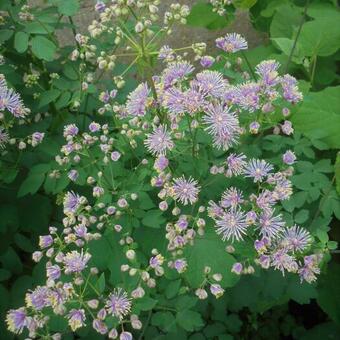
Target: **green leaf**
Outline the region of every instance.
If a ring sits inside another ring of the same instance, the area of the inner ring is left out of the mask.
[[[39,104],[39,108],[41,108],[56,100],[59,96],[61,92],[60,90],[56,89],[52,89],[47,91],[46,91],[41,94]]]
[[[305,96],[303,103],[298,109],[296,114],[293,115],[291,120],[296,130],[301,132],[313,139],[319,139],[327,143],[330,148],[340,148],[340,140],[339,136],[340,122],[340,86],[336,87],[329,87],[322,91],[318,92],[311,92]]]
[[[338,152],[337,155],[335,164],[334,168],[336,181],[336,189],[339,195],[340,195],[340,152]]]
[[[195,330],[199,329],[204,326],[204,323],[200,314],[197,312],[189,310],[185,310],[177,313],[176,318],[177,324],[186,330],[191,332]]]
[[[339,49],[340,45],[340,27],[338,18],[321,18],[305,23],[302,28],[300,34],[299,41],[301,48],[303,52],[306,56],[328,56],[333,54]]]
[[[175,297],[178,293],[181,286],[181,279],[177,279],[179,280],[176,280],[169,282],[166,288],[165,292],[165,296],[169,299],[171,299]]]
[[[227,18],[227,16],[220,16],[211,9],[213,9],[210,4],[202,3],[196,3],[191,9],[190,15],[187,18],[187,24],[191,26],[200,27],[204,27],[210,29],[218,29],[226,26],[231,22]]]
[[[161,225],[166,221],[164,217],[162,215],[163,212],[159,210],[150,210],[145,213],[145,217],[142,220],[142,222],[145,226],[153,228],[160,228]]]
[[[31,39],[31,45],[33,54],[38,58],[47,61],[53,61],[57,48],[53,42],[45,37],[41,36],[36,36]]]
[[[57,3],[58,11],[59,13],[67,16],[71,16],[75,15],[78,11],[80,7],[79,2],[78,0],[58,0]]]
[[[25,236],[21,234],[16,234],[14,237],[15,244],[21,249],[26,252],[31,253],[33,253],[35,249],[35,248],[33,245],[31,240]]]
[[[301,210],[296,214],[294,219],[296,223],[301,224],[307,221],[307,220],[309,216],[309,211],[305,209],[304,209],[302,210]]]
[[[143,311],[147,311],[151,310],[156,306],[158,301],[149,297],[145,296],[142,298],[137,300],[136,304],[136,308]]]
[[[0,44],[1,44],[10,39],[12,36],[14,32],[13,30],[3,29],[1,29],[0,32]]]
[[[20,53],[24,53],[27,50],[28,46],[29,35],[27,33],[23,32],[17,32],[15,35],[14,42],[14,46],[16,50]]]
[[[340,264],[333,263],[327,268],[327,273],[319,278],[317,302],[323,311],[328,314],[331,319],[339,325],[340,325],[340,311],[339,307],[340,303]]]
[[[248,9],[255,5],[257,2],[257,0],[233,0],[233,5],[237,8],[244,9]]]
[[[105,289],[106,282],[105,279],[105,275],[106,274],[102,273],[99,278],[97,282],[96,281],[96,286],[99,293],[102,293]]]
[[[3,269],[1,267],[0,272],[0,281],[4,281],[8,280],[11,276],[11,272],[9,270]]]
[[[204,278],[204,268],[207,266],[211,267],[212,272],[217,272],[222,274],[223,278],[220,284],[224,287],[231,287],[238,281],[239,277],[231,272],[232,265],[236,262],[234,258],[224,250],[226,245],[217,234],[213,231],[208,232],[208,230],[202,239],[197,237],[193,246],[187,246],[185,252],[188,263],[188,269],[184,274],[190,285],[195,288],[198,288],[201,284]]]
[[[50,164],[38,164],[40,165],[33,166],[25,180],[22,183],[19,189],[17,196],[20,197],[24,196],[30,193],[31,194],[35,194],[43,183],[45,179],[45,175],[50,169]]]
[[[174,315],[170,312],[155,312],[157,313],[153,314],[151,321],[151,324],[160,328],[167,332],[171,330],[175,325],[176,321]]]
[[[294,40],[287,38],[273,38],[271,39],[280,50],[287,56],[289,56],[293,48],[294,42]],[[295,46],[294,52],[292,58],[293,61],[297,63],[301,64],[303,60],[303,56],[299,43],[297,42]]]
[[[53,33],[54,29],[51,25],[46,24],[46,23],[42,25],[41,22],[33,21],[35,22],[31,22],[25,23],[25,32],[29,33],[30,34],[42,34],[47,35],[51,33]]]

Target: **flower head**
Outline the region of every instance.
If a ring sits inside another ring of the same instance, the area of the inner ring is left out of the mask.
[[[6,321],[8,329],[12,332],[17,334],[21,334],[22,332],[24,327],[27,327],[28,322],[28,318],[26,312],[24,308],[20,308],[15,310],[13,309],[9,310],[6,317]]]
[[[254,179],[254,183],[258,182],[262,182],[265,177],[273,170],[273,166],[265,161],[263,160],[255,159],[251,159],[253,160],[250,160],[245,168],[245,177],[249,177]]]
[[[72,214],[76,212],[80,206],[81,204],[80,200],[80,196],[71,191],[69,192],[67,192],[65,196],[63,201],[64,209],[64,213],[67,214]]]
[[[146,83],[142,83],[133,91],[129,94],[127,102],[126,107],[128,114],[132,115],[133,116],[143,116],[146,114],[146,110],[149,100],[149,95],[150,91]]]
[[[222,241],[229,240],[231,239],[233,243],[235,239],[239,241],[243,239],[242,235],[246,234],[246,230],[248,226],[246,219],[246,214],[239,209],[231,209],[223,214],[223,215],[218,217],[215,222],[216,222],[216,230],[217,234],[222,234]]]
[[[128,297],[127,293],[120,288],[116,288],[109,296],[107,301],[106,302],[106,306],[108,313],[109,313],[118,318],[121,319],[129,313],[131,309],[131,301]]]
[[[79,328],[85,325],[85,319],[86,321],[85,312],[83,309],[71,309],[68,315],[68,323],[73,331],[75,331]]]
[[[90,260],[91,256],[89,253],[83,253],[83,251],[82,250],[80,254],[78,251],[72,250],[74,251],[69,252],[64,256],[63,260],[65,268],[65,273],[68,274],[75,273],[79,273],[85,269],[87,265],[87,262]]]
[[[150,152],[155,155],[159,156],[160,155],[165,155],[167,151],[172,149],[174,146],[174,144],[168,131],[165,125],[160,125],[159,127],[155,128],[153,132],[152,133],[147,135],[147,139],[144,142],[149,152]]]
[[[193,72],[194,68],[189,62],[185,61],[181,61],[177,62],[174,62],[169,64],[169,65],[163,72],[163,80],[165,88],[167,88],[172,86],[177,82],[183,79],[191,73]]]
[[[294,252],[298,251],[302,251],[306,249],[308,247],[312,240],[312,238],[309,232],[303,228],[300,227],[296,225],[293,226],[289,228],[288,228],[284,231],[282,235],[282,239],[280,242],[282,246],[289,250]]]
[[[216,40],[216,46],[221,49],[225,51],[225,52],[234,53],[241,50],[246,50],[248,47],[247,41],[239,34],[235,33],[229,33],[225,37],[221,37],[217,39]]]
[[[183,175],[182,177],[174,179],[173,181],[174,183],[172,187],[173,191],[173,196],[175,200],[179,201],[183,204],[186,205],[190,203],[191,204],[195,204],[198,199],[198,193],[199,195],[200,188],[197,181],[190,177],[189,177],[188,181]]]
[[[264,237],[270,238],[269,239],[278,237],[279,235],[283,230],[285,223],[282,219],[281,215],[273,216],[273,210],[269,210],[264,212],[259,216],[259,220],[260,234]]]

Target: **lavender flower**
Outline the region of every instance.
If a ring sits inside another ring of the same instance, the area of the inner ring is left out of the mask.
[[[169,164],[169,160],[164,156],[161,155],[155,160],[154,165],[154,169],[155,169],[159,172],[161,172],[167,168]]]
[[[295,160],[296,160],[296,156],[295,156],[294,152],[290,151],[292,150],[288,150],[283,154],[282,158],[284,163],[290,165],[294,164]]]
[[[115,162],[119,160],[121,156],[121,153],[117,151],[113,151],[111,154],[111,160]]]
[[[54,265],[48,264],[46,266],[46,274],[48,278],[52,280],[58,280],[61,274],[61,270],[59,266],[58,265]]]
[[[50,247],[53,243],[53,237],[50,235],[46,235],[44,236],[40,236],[39,239],[39,245],[41,249],[42,247],[42,249]]]
[[[79,328],[85,325],[85,319],[86,321],[85,312],[83,309],[71,309],[71,310],[67,316],[68,316],[68,323],[72,330],[72,331],[76,331]]]
[[[99,333],[103,335],[107,333],[108,331],[108,329],[104,322],[99,319],[94,319],[92,325],[93,328]]]
[[[298,89],[297,84],[297,80],[293,77],[287,74],[281,78],[281,83],[283,91],[283,98],[289,102],[294,104],[297,103],[303,99],[303,95],[302,94]]]
[[[190,177],[187,181],[183,175],[182,177],[173,179],[174,183],[172,187],[174,199],[181,202],[182,204],[186,205],[190,203],[191,204],[195,204],[198,199],[198,193],[199,195],[200,188],[197,181]]]
[[[234,263],[232,267],[231,272],[235,273],[235,274],[239,275],[241,274],[243,269],[243,265],[241,263],[237,262],[238,263]]]
[[[69,137],[73,137],[77,135],[79,131],[78,127],[74,124],[69,124],[64,127],[64,132],[63,134],[65,138]]]
[[[227,166],[227,174],[230,178],[233,175],[240,175],[244,173],[247,162],[245,161],[246,157],[245,155],[241,154],[238,155],[233,153],[229,155],[226,160]]]
[[[10,112],[11,112],[13,116],[17,118],[21,118],[25,116],[26,112],[19,94],[17,93],[12,89],[8,89],[4,80],[0,86],[0,112],[6,109]]]
[[[204,70],[206,71],[201,72],[196,75],[196,80],[193,81],[193,85],[194,84],[199,87],[200,91],[206,95],[208,95],[219,98],[223,96],[225,88],[225,82],[221,73],[214,71]]]
[[[288,250],[290,251],[297,252],[295,251],[302,252],[308,247],[312,240],[310,233],[306,230],[296,225],[293,226],[289,228],[288,228],[283,232],[282,237],[280,244]]]
[[[146,112],[146,109],[149,103],[149,98],[148,98],[150,91],[146,83],[142,83],[133,91],[128,95],[128,99],[127,102],[126,107],[128,114],[132,115],[133,116],[145,116]]]
[[[215,60],[216,59],[211,56],[204,56],[200,59],[200,63],[202,67],[207,68],[211,67],[214,64]]]
[[[234,113],[230,112],[229,108],[218,105],[209,105],[206,110],[206,114],[203,118],[204,123],[208,125],[206,129],[208,133],[212,135],[214,140],[214,144],[217,148],[221,148],[225,150],[231,146],[236,143],[239,135],[239,122],[237,118]]]
[[[45,134],[46,133],[36,132],[32,134],[31,138],[32,142],[32,146],[34,147],[41,143],[43,141]]]
[[[50,305],[50,303],[49,299],[50,291],[47,287],[43,286],[42,287],[38,286],[35,290],[30,293],[27,293],[25,298],[27,306],[29,307],[33,307],[34,309],[39,310],[43,309],[45,307]]]
[[[0,148],[5,148],[5,146],[9,141],[9,135],[6,130],[4,130],[1,126],[0,129]]]
[[[242,198],[242,192],[239,190],[233,187],[232,187],[228,189],[222,194],[220,205],[224,208],[235,208],[240,204],[244,202],[244,201]]]
[[[269,239],[278,237],[278,236],[283,230],[285,223],[286,222],[282,221],[281,215],[273,216],[273,212],[274,211],[270,210],[262,213],[259,217],[260,234],[264,237],[270,238]]]
[[[66,215],[69,214],[73,214],[77,211],[81,204],[80,200],[80,196],[71,191],[72,192],[67,192],[64,198],[63,202],[64,208],[64,212]]]
[[[87,265],[87,262],[90,260],[91,256],[89,253],[83,253],[83,249],[80,254],[79,252],[74,250],[70,252],[69,252],[64,256],[63,261],[65,268],[65,274],[78,273],[79,273],[85,269]]]
[[[315,281],[317,277],[315,275],[320,274],[320,270],[319,265],[322,259],[322,254],[312,254],[314,255],[305,256],[304,259],[304,265],[300,268],[298,272],[302,283],[303,279],[304,280],[309,283],[311,283]]]
[[[147,139],[144,142],[149,152],[150,152],[155,155],[165,155],[167,151],[167,150],[171,150],[174,146],[174,144],[169,133],[167,131],[167,127],[164,125],[160,125],[159,127],[155,128],[153,132],[152,133],[147,135]]]
[[[121,320],[130,312],[131,308],[131,301],[128,297],[127,293],[120,288],[117,288],[110,294],[106,303],[107,312]]]
[[[254,179],[254,183],[258,182],[262,182],[264,178],[265,177],[273,170],[273,166],[270,164],[264,161],[264,160],[253,159],[248,162],[244,172],[245,176],[245,177],[249,177]]]
[[[165,45],[161,47],[159,51],[158,58],[162,60],[171,61],[175,58],[175,55],[174,50],[167,45]]]
[[[248,226],[246,220],[246,214],[239,209],[233,209],[226,212],[220,217],[216,221],[216,230],[217,234],[222,234],[222,239],[223,241],[232,239],[231,240],[233,243],[236,238],[236,241],[244,240],[242,235],[246,234],[246,230]]]
[[[79,172],[77,170],[73,169],[68,172],[68,177],[71,181],[75,182],[78,178],[79,176]]]
[[[239,34],[235,33],[230,33],[225,36],[226,37],[221,37],[217,39],[216,40],[216,46],[226,52],[230,53],[234,53],[241,50],[246,50],[248,47],[247,41]]]
[[[235,90],[234,103],[238,104],[241,108],[252,113],[260,108],[260,90],[261,90],[260,86],[256,83],[252,82],[249,82],[244,84],[237,86]]]
[[[277,71],[280,66],[280,64],[274,60],[267,60],[262,62],[256,66],[255,71],[260,77],[261,79],[261,83],[265,86],[275,86],[279,81],[278,73]]]
[[[125,331],[121,333],[119,339],[122,340],[132,340],[133,338],[131,333],[126,331]]]
[[[286,249],[282,248],[273,253],[271,257],[271,265],[276,269],[281,271],[284,276],[285,269],[289,272],[297,272],[298,270],[298,265],[294,257],[288,254]]]
[[[15,310],[13,309],[9,310],[6,317],[6,321],[8,329],[12,332],[16,334],[21,334],[25,326],[26,328],[29,322],[26,312],[24,308],[20,308]]]
[[[174,62],[169,64],[168,68],[166,68],[163,72],[163,76],[162,76],[165,88],[166,89],[172,86],[177,82],[183,79],[191,73],[193,72],[194,68],[191,64],[186,61],[182,61],[178,62]]]

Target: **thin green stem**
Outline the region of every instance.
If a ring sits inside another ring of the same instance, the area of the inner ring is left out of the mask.
[[[256,77],[253,69],[249,61],[249,60],[244,52],[245,51],[241,51],[241,53],[243,57],[246,62],[248,68],[251,74],[253,79],[256,80]]]
[[[295,50],[297,45],[298,40],[302,29],[302,27],[305,21],[310,0],[306,0],[304,10],[299,26],[292,48],[289,55],[287,63],[285,67],[285,73],[287,73],[291,61]]]

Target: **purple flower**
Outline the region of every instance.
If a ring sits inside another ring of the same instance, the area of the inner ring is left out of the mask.
[[[126,106],[127,111],[129,115],[136,116],[144,116],[146,113],[146,109],[149,103],[149,98],[148,98],[150,91],[146,83],[142,83],[133,91],[128,95],[128,98]]]
[[[95,10],[99,13],[101,13],[105,11],[106,7],[105,3],[102,1],[97,1],[96,5],[95,6]]]
[[[166,157],[161,155],[155,160],[154,165],[154,170],[155,168],[158,172],[162,172],[169,164],[169,160]]]
[[[89,253],[83,253],[83,249],[80,254],[78,251],[72,250],[74,251],[69,252],[64,256],[63,261],[65,268],[65,274],[78,273],[79,273],[85,269],[87,265],[87,262],[90,260],[91,256]]]
[[[0,85],[0,112],[6,109],[10,112],[11,112],[13,116],[17,118],[21,118],[25,116],[26,112],[19,94],[17,93],[12,89],[8,89],[6,85],[6,82],[3,80]]]
[[[174,179],[173,181],[174,183],[172,187],[174,199],[181,202],[182,204],[186,205],[190,203],[190,204],[194,204],[198,199],[198,195],[200,190],[200,188],[197,181],[190,177],[187,181],[183,175],[182,177]]]
[[[173,266],[177,271],[179,273],[183,273],[187,268],[187,261],[184,259],[178,259],[174,261]]]
[[[43,286],[42,287],[38,286],[35,290],[30,293],[27,293],[25,298],[27,306],[32,307],[37,310],[40,310],[47,306],[51,305],[50,304],[49,295],[50,297],[50,291],[47,287]]]
[[[196,75],[196,80],[193,81],[193,84],[199,87],[200,90],[203,94],[208,95],[219,98],[223,96],[225,88],[225,82],[221,73],[216,71],[204,70],[206,71],[201,72]]]
[[[217,39],[216,40],[216,46],[226,52],[230,53],[234,53],[241,50],[246,50],[248,47],[247,41],[239,34],[235,33],[230,33],[225,36],[226,37],[221,37]]]
[[[168,61],[173,60],[175,56],[174,51],[174,50],[167,45],[163,46],[162,46],[159,51],[158,58],[162,60],[164,59]]]
[[[282,231],[285,224],[285,223],[286,222],[282,221],[281,215],[273,216],[273,210],[263,212],[259,217],[259,221],[260,233],[263,237],[266,237],[270,239],[272,238],[276,238]]]
[[[235,274],[239,275],[241,274],[243,269],[243,265],[241,263],[237,262],[238,263],[234,263],[232,267],[231,272],[235,273]]]
[[[72,330],[72,331],[76,331],[79,328],[85,325],[85,319],[86,321],[85,312],[83,309],[71,309],[68,315],[68,323]]]
[[[231,240],[233,243],[235,239],[238,241],[243,240],[243,236],[246,232],[248,226],[246,220],[246,214],[239,209],[234,209],[226,212],[216,220],[216,226],[215,224],[217,234],[222,234],[222,239],[223,241],[232,239]]]
[[[290,150],[289,150],[284,153],[282,158],[284,163],[290,165],[294,164],[294,163],[296,159],[295,153]]]
[[[111,153],[111,160],[114,161],[118,161],[121,156],[120,152],[116,151],[115,151]]]
[[[101,127],[99,123],[93,122],[91,122],[89,126],[89,129],[92,133],[97,132],[99,131]]]
[[[285,122],[284,120],[284,124],[281,125],[281,129],[283,133],[287,135],[291,135],[294,131],[293,126],[292,128],[292,124],[291,122],[286,120]]]
[[[257,134],[259,130],[260,126],[260,124],[256,121],[252,122],[249,125],[249,129],[250,133],[255,134]]]
[[[78,179],[79,175],[78,171],[74,169],[70,170],[68,173],[68,177],[71,181],[75,182]]]
[[[63,201],[64,209],[64,213],[67,214],[72,214],[76,212],[80,206],[81,205],[80,200],[80,196],[71,191],[72,192],[67,192],[65,196]]]
[[[127,293],[120,288],[116,288],[109,296],[107,301],[106,302],[106,306],[108,313],[120,319],[121,320],[130,312],[131,308],[131,301],[128,297]]]
[[[263,85],[268,86],[275,86],[279,81],[278,73],[277,71],[280,66],[280,64],[274,60],[265,60],[256,66],[255,71],[260,77],[263,84]]]
[[[77,135],[79,131],[78,127],[74,124],[70,124],[65,126],[64,127],[64,134],[63,134],[65,138],[69,137],[73,137]]]
[[[227,166],[227,174],[230,178],[233,175],[240,175],[244,173],[245,167],[247,164],[246,160],[245,162],[246,156],[242,154],[240,154],[238,155],[233,153],[229,155],[226,160]]]
[[[282,248],[273,253],[271,257],[271,265],[276,269],[281,271],[284,276],[285,269],[289,272],[297,272],[298,270],[298,265],[294,257],[288,254],[286,249]]]
[[[46,133],[36,132],[34,133],[33,133],[31,137],[32,139],[32,146],[34,147],[41,143],[43,141],[45,134]]]
[[[0,129],[0,148],[5,148],[5,146],[9,141],[9,135],[6,130],[4,130],[1,126]]]
[[[303,95],[302,94],[298,89],[297,84],[297,80],[293,77],[287,74],[281,78],[281,84],[283,91],[283,98],[289,102],[294,104],[302,100],[303,99]]]
[[[99,319],[94,319],[92,325],[93,328],[99,333],[103,335],[107,333],[108,331],[108,329],[104,322]]]
[[[228,207],[234,208],[238,206],[240,204],[244,202],[244,201],[242,198],[242,192],[239,190],[233,187],[232,187],[228,189],[222,194],[220,205],[224,208],[230,208]]]
[[[245,177],[249,177],[254,179],[254,183],[258,182],[262,182],[264,178],[265,177],[273,170],[273,166],[263,160],[255,159],[251,159],[248,163],[244,171]]]
[[[214,64],[215,60],[216,59],[211,56],[204,56],[200,59],[200,63],[202,67],[207,68],[211,67]]]
[[[20,308],[15,310],[13,309],[9,310],[9,311],[6,316],[6,320],[7,326],[9,330],[10,331],[16,334],[21,334],[23,330],[24,327],[27,327],[28,323],[28,319],[24,308]]]
[[[167,151],[167,150],[171,150],[174,146],[174,144],[169,133],[167,131],[167,127],[164,125],[160,125],[159,127],[155,128],[151,134],[147,134],[147,138],[144,142],[145,146],[147,147],[148,151],[155,155],[165,155]]]
[[[297,252],[295,251],[301,252],[307,248],[311,242],[312,240],[310,233],[306,230],[296,225],[286,229],[285,230],[282,235],[282,239],[279,243],[288,250],[290,251]]]
[[[221,297],[224,293],[224,289],[218,284],[211,284],[210,289],[211,293],[217,298]]]
[[[41,249],[47,248],[51,246],[53,243],[53,237],[50,235],[46,235],[44,236],[40,236],[39,239],[39,245]]]
[[[217,148],[222,148],[225,150],[229,148],[232,145],[236,143],[239,135],[239,122],[237,118],[234,113],[230,112],[229,108],[225,107],[221,105],[209,105],[206,110],[206,114],[203,118],[204,123],[209,126],[204,130],[207,130],[209,134],[213,136],[214,144]]]
[[[46,269],[46,274],[48,278],[52,280],[58,280],[61,274],[61,270],[59,266],[57,265],[55,265],[47,264]]]
[[[131,333],[126,331],[125,331],[121,333],[119,339],[122,340],[132,340],[133,338]]]
[[[252,112],[259,109],[260,107],[260,92],[261,88],[260,87],[257,83],[249,82],[238,86],[237,87],[235,91],[234,103],[238,104],[241,108],[247,111]]]
[[[178,61],[180,62],[176,62],[170,63],[168,67],[163,71],[163,75],[162,75],[165,88],[166,89],[172,86],[177,82],[184,79],[186,76],[193,72],[194,68],[189,62],[185,61]]]
[[[298,271],[301,281],[301,283],[304,279],[306,282],[311,283],[315,281],[317,277],[315,275],[320,274],[320,270],[319,265],[322,259],[322,254],[312,254],[314,255],[305,256],[304,259],[304,264]]]

